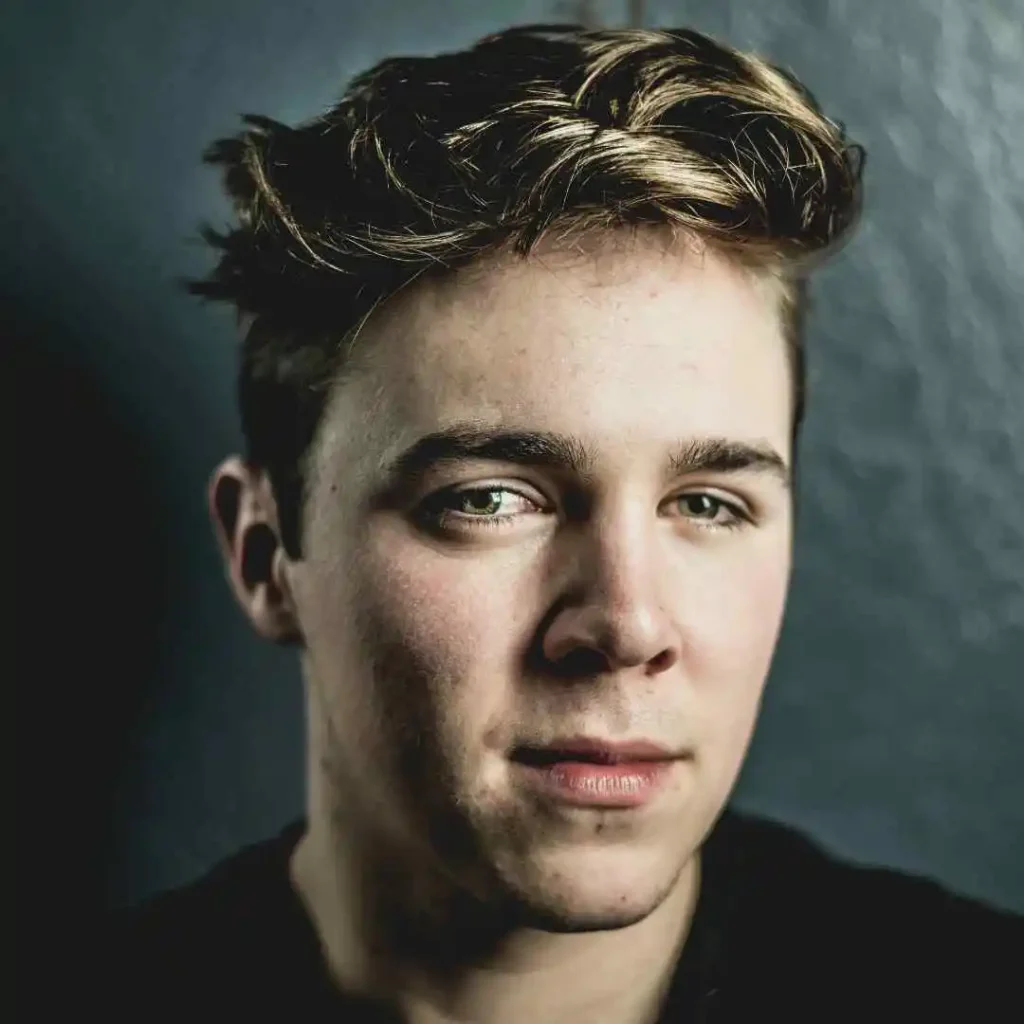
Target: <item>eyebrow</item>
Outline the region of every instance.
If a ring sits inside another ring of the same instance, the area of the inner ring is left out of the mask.
[[[582,478],[592,475],[595,459],[593,454],[579,438],[557,432],[492,429],[469,423],[459,423],[419,438],[386,465],[387,477],[395,483],[420,477],[430,471],[448,465],[474,461],[502,462],[529,467],[566,471]],[[790,487],[790,473],[785,459],[768,443],[742,441],[712,437],[686,439],[671,452],[666,465],[666,473],[675,476],[703,472],[724,473],[751,471],[773,475],[786,487]]]

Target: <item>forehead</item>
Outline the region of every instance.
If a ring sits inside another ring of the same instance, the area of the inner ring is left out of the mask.
[[[705,435],[767,440],[787,450],[790,412],[790,385],[777,296],[771,284],[710,253],[653,234],[544,247],[525,258],[503,253],[452,276],[415,287],[387,310],[360,341],[363,389],[374,394],[376,421],[390,446],[404,446],[418,434],[468,420],[500,426],[557,430],[591,439],[596,447]],[[351,403],[359,406],[358,385]]]

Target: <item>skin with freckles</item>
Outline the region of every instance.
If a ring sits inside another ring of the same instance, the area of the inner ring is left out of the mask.
[[[791,383],[773,287],[718,255],[651,229],[542,246],[526,259],[497,254],[449,277],[417,282],[370,319],[357,343],[355,364],[333,393],[311,458],[302,561],[292,562],[278,549],[268,579],[257,586],[232,569],[236,589],[261,632],[299,636],[309,697],[309,830],[295,857],[294,876],[337,974],[353,987],[398,984],[420,993],[418,1019],[548,1019],[604,1008],[593,1020],[649,1017],[684,938],[699,883],[699,847],[729,795],[747,750],[783,614],[791,554]],[[516,748],[569,736],[655,743],[678,755],[653,798],[630,809],[573,806],[540,793],[512,756]],[[233,460],[222,466],[218,480],[236,479],[248,511],[224,542],[230,565],[238,566],[245,523],[274,523],[272,498]],[[491,443],[509,434],[521,435],[517,445]]]

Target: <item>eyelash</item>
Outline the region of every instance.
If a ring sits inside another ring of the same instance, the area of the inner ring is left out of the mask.
[[[536,505],[528,495],[508,486],[478,486],[441,491],[431,497],[424,507],[423,514],[429,522],[442,527],[446,525],[446,520],[452,519],[473,529],[505,529],[519,516],[515,513],[500,515],[477,515],[457,512],[448,507],[448,503],[456,503],[467,496],[479,495],[510,494]],[[731,518],[724,522],[714,522],[695,516],[691,517],[683,516],[702,530],[735,530],[750,523],[750,517],[737,505],[707,492],[698,491],[682,493],[672,500],[680,503],[689,498],[707,498],[716,506],[716,510],[726,510]]]

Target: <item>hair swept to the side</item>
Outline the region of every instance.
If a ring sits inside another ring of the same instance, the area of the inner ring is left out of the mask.
[[[758,57],[732,49],[690,29],[584,30],[577,26],[542,25],[513,28],[488,37],[467,50],[435,56],[386,59],[354,79],[336,106],[297,127],[249,114],[240,133],[212,144],[204,159],[220,167],[239,222],[225,233],[203,232],[221,256],[209,277],[188,284],[194,294],[231,303],[249,324],[239,378],[239,397],[249,459],[268,470],[279,502],[286,545],[297,556],[304,460],[322,411],[325,386],[338,370],[345,342],[370,310],[424,272],[451,269],[504,245],[525,256],[545,233],[648,224],[676,226],[737,259],[781,276],[796,379],[796,423],[802,414],[802,356],[799,339],[806,273],[848,236],[860,210],[862,152],[792,76]]]

